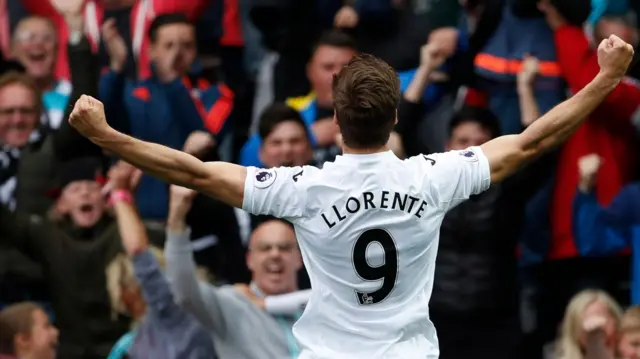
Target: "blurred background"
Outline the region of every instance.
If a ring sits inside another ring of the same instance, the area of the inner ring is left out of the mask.
[[[0,0],[0,354],[15,359],[174,358],[271,359],[296,358],[299,351],[290,329],[303,310],[311,284],[301,261],[292,227],[281,219],[255,216],[143,175],[81,137],[66,121],[77,98],[86,93],[103,101],[109,125],[132,136],[187,152],[206,161],[223,160],[247,166],[320,166],[340,154],[341,137],[333,120],[331,77],[359,51],[383,58],[398,71],[403,95],[398,110],[398,123],[388,145],[400,158],[479,145],[499,135],[519,133],[550,109],[582,89],[598,72],[597,45],[612,34],[639,45],[639,0]],[[627,77],[562,147],[539,159],[509,179],[450,211],[443,222],[430,313],[438,331],[442,358],[557,358],[569,359],[640,358],[640,286],[640,189],[638,159],[640,120],[640,68],[634,60]]]

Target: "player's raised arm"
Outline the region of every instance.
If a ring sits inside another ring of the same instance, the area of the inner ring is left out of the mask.
[[[108,151],[116,154],[121,158],[146,172],[167,182],[194,189],[218,199],[230,205],[237,207],[242,207],[246,173],[246,168],[233,164],[222,162],[203,162],[192,155],[157,144],[142,141],[118,132],[107,124],[102,103],[92,97],[83,95],[76,103],[69,119],[71,125],[83,135],[99,146]]]
[[[588,85],[571,98],[555,107],[536,121],[520,134],[499,137],[482,145],[482,149],[489,161],[491,173],[491,182],[496,183],[507,177],[524,164],[565,141],[618,84],[624,76],[634,54],[633,47],[614,35],[601,42],[598,48],[598,60],[600,67],[600,72]]]

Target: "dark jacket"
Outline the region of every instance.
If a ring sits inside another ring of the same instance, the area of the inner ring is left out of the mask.
[[[488,190],[478,195],[472,196],[469,200],[450,210],[445,217],[441,226],[433,292],[429,308],[440,316],[473,317],[479,316],[493,318],[497,315],[510,316],[515,315],[518,301],[516,281],[518,237],[523,226],[525,215],[525,204],[549,178],[554,167],[555,154],[551,153],[544,156],[505,180],[501,183],[492,185]],[[418,140],[417,125],[425,105],[410,103],[403,99],[399,105],[397,131],[402,136],[406,154],[412,156],[421,153],[428,153],[429,149]]]
[[[492,185],[486,192],[471,198],[448,212],[441,225],[439,246],[430,309],[442,315],[467,316],[494,318],[498,316],[512,316],[516,313],[518,300],[517,277],[517,242],[525,217],[525,204],[547,178],[551,172],[551,155],[547,155],[501,183]]]
[[[65,120],[55,132],[45,132],[41,141],[30,144],[21,151],[17,175],[17,183],[15,195],[18,211],[40,215],[44,215],[48,210],[53,202],[48,193],[52,189],[56,175],[56,169],[64,162],[77,157],[92,156],[101,156],[101,149],[82,136]],[[95,60],[91,52],[91,46],[86,38],[76,45],[68,45],[68,54],[72,78],[72,93],[65,114],[64,119],[68,118],[77,99],[83,94],[97,96],[97,91],[99,71]]]
[[[129,329],[129,319],[122,317],[112,318],[112,310],[107,288],[105,269],[111,261],[121,250],[120,241],[116,222],[106,216],[91,229],[77,229],[67,219],[54,223],[38,216],[15,215],[2,207],[0,211],[0,242],[13,246],[42,265],[50,293],[55,314],[55,323],[60,331],[60,342],[59,357],[67,359],[92,359],[105,358],[114,342]]]

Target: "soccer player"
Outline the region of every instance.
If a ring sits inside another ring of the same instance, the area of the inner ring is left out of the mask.
[[[438,358],[437,336],[428,313],[440,224],[447,210],[503,179],[540,154],[562,143],[625,77],[634,49],[614,35],[600,43],[598,50],[600,73],[583,90],[536,121],[521,134],[499,137],[478,147],[438,154],[416,156],[403,161],[387,150],[386,145],[396,120],[396,109],[400,96],[399,82],[395,71],[385,63],[369,55],[357,55],[334,78],[334,120],[339,126],[344,144],[344,154],[322,168],[305,167],[262,169],[221,162],[204,163],[192,156],[160,145],[144,142],[117,132],[107,124],[101,102],[87,96],[78,99],[70,118],[70,124],[93,142],[147,172],[168,182],[194,189],[254,214],[281,217],[293,222],[312,286],[312,294],[304,314],[293,329],[301,350],[300,359]]]

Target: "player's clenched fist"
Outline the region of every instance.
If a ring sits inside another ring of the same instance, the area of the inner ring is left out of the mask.
[[[608,39],[603,40],[598,47],[598,62],[603,73],[613,79],[620,80],[624,77],[632,59],[634,54],[633,47],[615,35],[611,35]]]
[[[109,127],[106,121],[103,104],[95,98],[83,94],[76,102],[73,110],[69,118],[69,124],[84,136],[90,138],[97,137],[106,132],[109,128]]]

